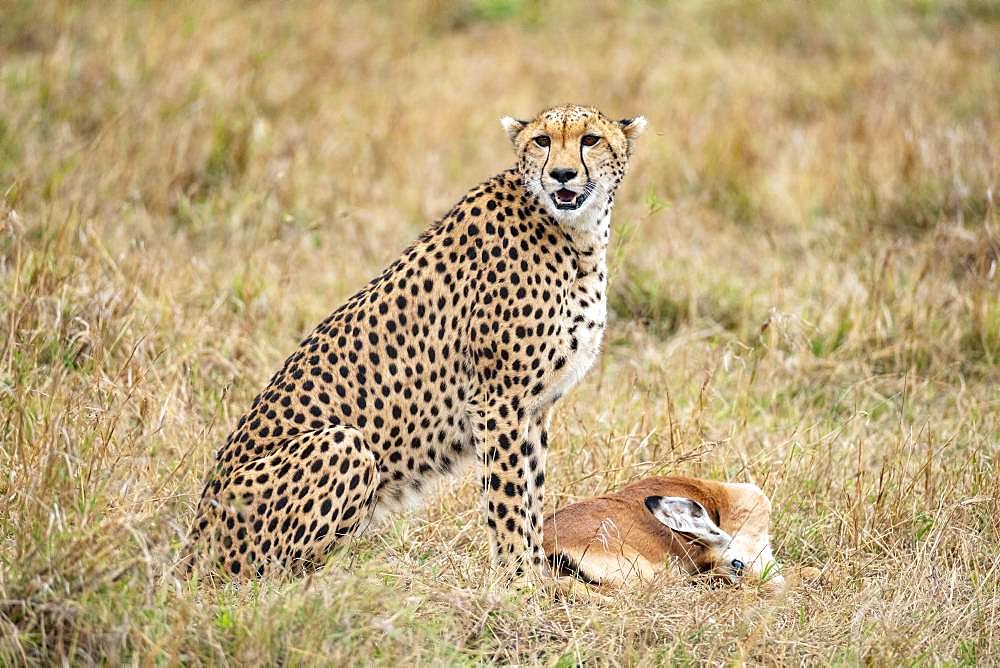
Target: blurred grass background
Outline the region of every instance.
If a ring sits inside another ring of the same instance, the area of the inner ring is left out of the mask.
[[[0,7],[0,483],[0,663],[475,663],[651,665],[667,662],[987,664],[1000,652],[997,457],[1000,446],[1000,239],[996,189],[1000,172],[1000,4],[990,0],[593,2],[510,0],[327,2],[65,2],[9,0]],[[673,472],[758,482],[774,500],[774,549],[780,562],[822,567],[824,580],[766,602],[752,586],[733,591],[669,581],[595,601],[498,590],[482,575],[488,554],[472,475],[436,501],[338,553],[327,571],[305,581],[226,587],[176,580],[169,571],[214,453],[250,400],[304,333],[380,269],[471,186],[513,163],[498,116],[523,116],[562,101],[593,104],[615,118],[642,113],[651,121],[616,204],[607,351],[555,414],[548,509],[652,473]]]

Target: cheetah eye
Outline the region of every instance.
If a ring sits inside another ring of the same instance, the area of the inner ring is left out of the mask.
[[[538,146],[543,147],[547,147],[550,145],[551,141],[549,137],[545,135],[539,135],[541,136],[536,136],[533,140]]]
[[[592,146],[596,144],[600,141],[600,137],[596,135],[591,134],[587,134],[582,137],[581,142],[584,146]]]

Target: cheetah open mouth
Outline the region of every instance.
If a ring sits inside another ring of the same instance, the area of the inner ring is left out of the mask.
[[[566,188],[562,188],[549,195],[558,210],[571,210],[579,208],[589,195],[589,192],[585,189],[581,194]]]

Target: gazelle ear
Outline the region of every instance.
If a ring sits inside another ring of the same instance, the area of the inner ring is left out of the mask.
[[[527,121],[519,120],[509,116],[500,117],[500,123],[508,135],[511,142],[515,142],[518,135],[528,123]]]
[[[645,499],[645,505],[657,520],[672,530],[685,534],[709,546],[726,546],[733,539],[713,522],[704,507],[698,502],[688,498],[680,497],[672,497],[650,496]]]
[[[637,116],[630,119],[623,119],[617,122],[622,130],[626,138],[628,147],[630,153],[634,147],[634,143],[643,133],[647,126],[647,121],[644,116]]]

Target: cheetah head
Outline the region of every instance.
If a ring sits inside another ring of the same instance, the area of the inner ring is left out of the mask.
[[[629,158],[635,141],[647,126],[643,116],[617,121],[610,120],[597,109],[573,105],[563,105],[546,110],[530,121],[516,120],[510,117],[501,118],[501,123],[511,139],[518,157],[517,167],[526,188],[538,197],[550,214],[560,223],[566,225],[585,225],[601,216],[607,208],[613,194],[627,171]]]

